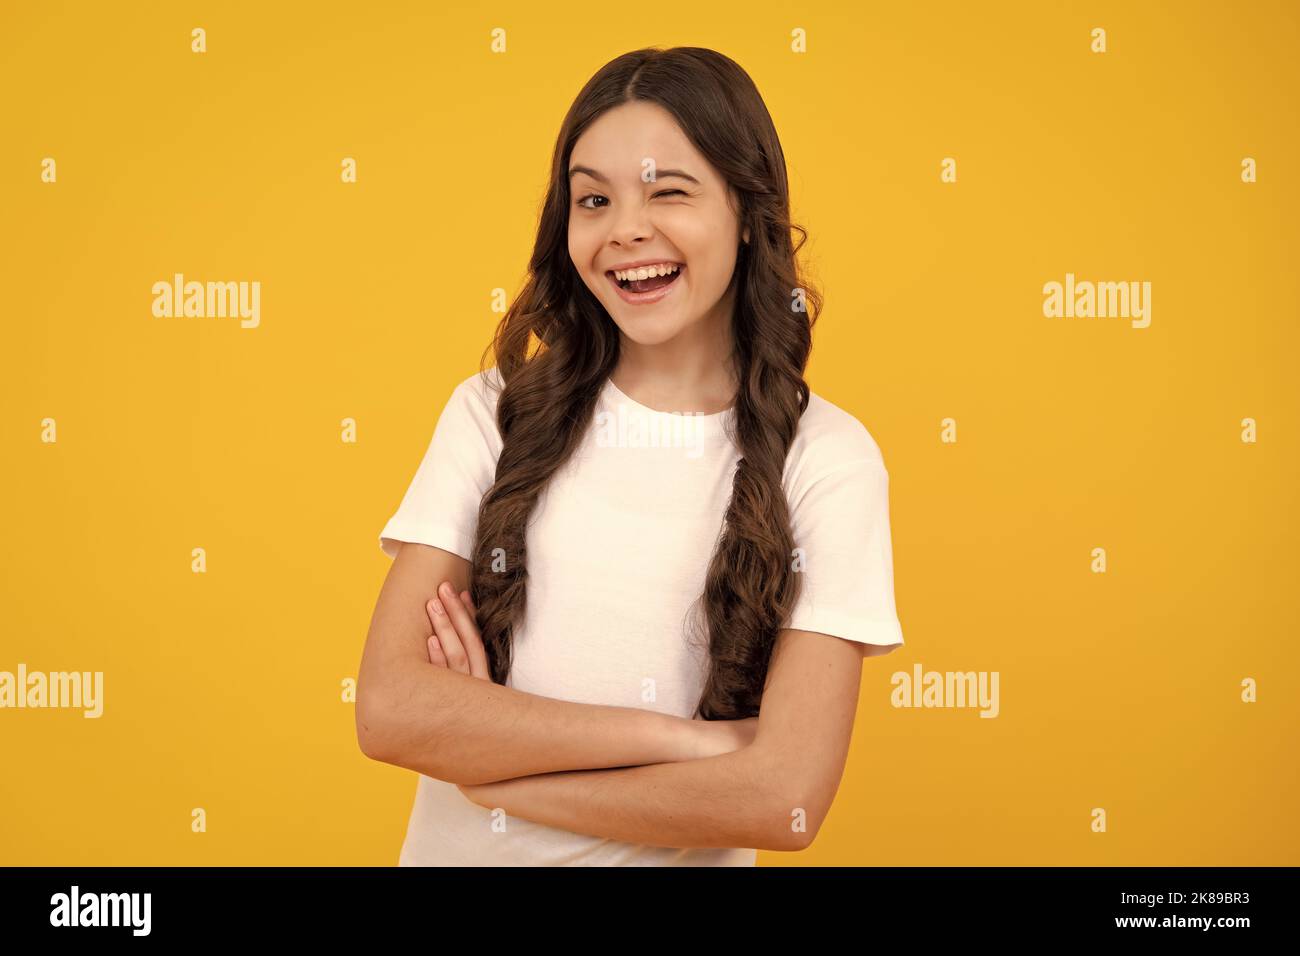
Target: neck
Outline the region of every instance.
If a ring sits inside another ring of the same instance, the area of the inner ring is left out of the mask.
[[[738,378],[732,362],[734,344],[732,319],[735,297],[733,284],[711,312],[668,341],[653,345],[642,345],[622,336],[618,363],[611,377],[617,387],[638,402],[658,410],[699,411],[710,415],[733,406],[738,386]]]

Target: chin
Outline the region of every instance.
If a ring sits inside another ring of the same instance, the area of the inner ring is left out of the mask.
[[[624,327],[622,330],[627,339],[638,345],[647,347],[661,345],[674,339],[680,330],[675,328],[667,331],[662,334],[646,334],[645,330],[630,330]]]
[[[672,340],[688,325],[671,316],[654,316],[647,314],[639,317],[635,312],[630,316],[612,311],[608,305],[607,310],[617,326],[626,337],[637,344],[645,346],[657,345]]]

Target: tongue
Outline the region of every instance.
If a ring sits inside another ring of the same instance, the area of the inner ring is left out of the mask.
[[[642,280],[631,280],[628,286],[629,290],[635,292],[644,292],[653,290],[664,286],[673,281],[676,277],[678,273],[674,272],[661,276],[655,276]]]

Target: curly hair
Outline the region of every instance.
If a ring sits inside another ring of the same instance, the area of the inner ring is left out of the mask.
[[[797,599],[800,577],[792,568],[793,535],[782,480],[786,458],[811,393],[803,377],[822,296],[802,280],[796,258],[807,232],[791,222],[785,158],[774,125],[753,81],[733,60],[706,48],[634,50],[609,62],[588,81],[567,113],[556,140],[548,188],[525,284],[498,326],[482,360],[492,353],[502,382],[495,415],[503,443],[492,484],[479,505],[470,587],[493,681],[505,684],[512,660],[512,628],[525,612],[528,580],[526,536],[527,522],[546,484],[581,443],[604,383],[619,362],[619,329],[582,280],[568,255],[569,159],[577,139],[603,112],[638,99],[662,106],[738,195],[740,224],[750,235],[736,250],[733,358],[739,385],[727,433],[739,453],[730,499],[706,574],[702,600],[710,665],[695,715],[707,720],[752,717],[758,713],[772,648]]]

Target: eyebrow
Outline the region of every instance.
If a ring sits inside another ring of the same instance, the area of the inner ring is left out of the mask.
[[[686,180],[696,185],[702,185],[699,180],[682,170],[678,169],[662,169],[656,171],[654,181],[674,177]],[[569,170],[570,179],[577,174],[582,173],[608,185],[610,180],[598,171],[586,166],[576,165]]]

